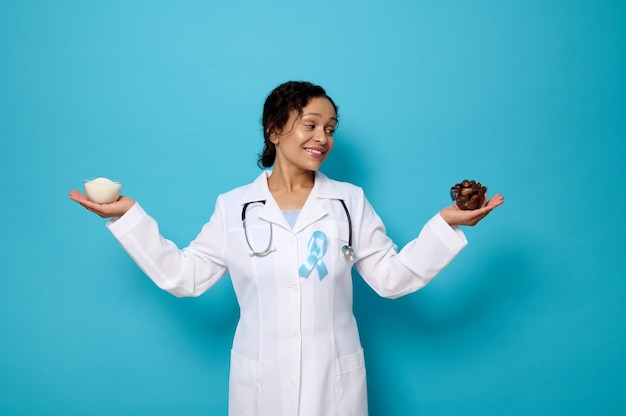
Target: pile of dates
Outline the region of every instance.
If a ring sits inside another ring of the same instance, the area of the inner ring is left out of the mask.
[[[452,198],[460,209],[465,210],[474,210],[483,206],[485,202],[487,188],[474,180],[468,180],[466,179],[452,187],[450,191]]]

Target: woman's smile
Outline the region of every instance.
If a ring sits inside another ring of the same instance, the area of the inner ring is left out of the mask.
[[[315,158],[322,158],[325,152],[325,150],[316,148],[305,148],[304,150],[309,153],[309,154]]]

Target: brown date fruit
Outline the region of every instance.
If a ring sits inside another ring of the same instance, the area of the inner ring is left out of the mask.
[[[474,210],[483,206],[485,202],[487,188],[480,183],[474,180],[468,180],[466,179],[454,185],[450,190],[452,198],[460,209],[465,210]]]

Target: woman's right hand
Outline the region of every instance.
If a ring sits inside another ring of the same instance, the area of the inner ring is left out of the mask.
[[[76,202],[90,211],[93,212],[103,218],[120,217],[126,213],[136,202],[131,198],[126,196],[122,196],[115,202],[107,204],[102,204],[96,203],[88,199],[87,196],[76,190],[72,190],[69,194],[70,199]]]

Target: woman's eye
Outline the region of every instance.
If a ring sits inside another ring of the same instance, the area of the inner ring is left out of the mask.
[[[333,135],[335,133],[335,129],[333,128],[327,128],[326,130],[326,134],[331,135]]]
[[[315,129],[315,125],[313,124],[305,124],[305,127],[311,130]]]

